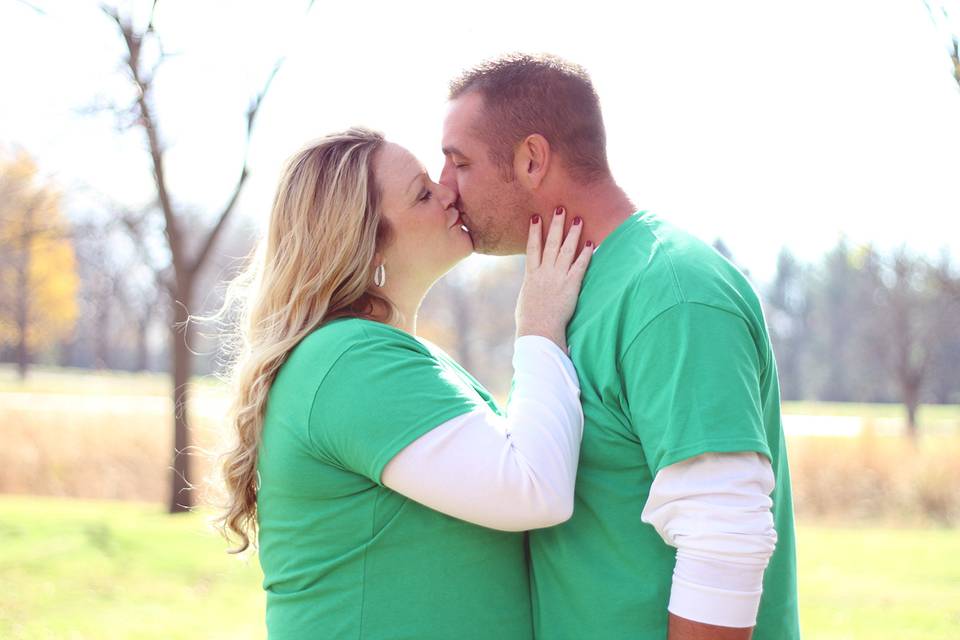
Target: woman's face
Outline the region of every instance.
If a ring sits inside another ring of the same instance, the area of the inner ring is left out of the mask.
[[[382,193],[382,210],[391,228],[390,243],[380,252],[389,282],[410,279],[424,283],[428,286],[474,250],[470,234],[463,229],[459,211],[454,206],[456,198],[453,191],[431,180],[423,166],[409,151],[394,143],[386,143],[375,156],[373,170]]]

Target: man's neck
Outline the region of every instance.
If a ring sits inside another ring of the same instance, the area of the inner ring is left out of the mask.
[[[567,212],[566,222],[568,229],[575,217],[579,216],[583,221],[584,227],[580,242],[581,248],[586,241],[592,241],[594,246],[598,245],[624,221],[637,210],[635,205],[611,177],[588,185],[572,184],[560,197],[558,204],[564,206]]]

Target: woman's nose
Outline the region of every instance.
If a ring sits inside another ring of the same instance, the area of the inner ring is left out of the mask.
[[[458,194],[454,188],[452,188],[445,183],[441,176],[441,181],[437,186],[437,194],[443,207],[446,209],[452,206],[457,202]]]

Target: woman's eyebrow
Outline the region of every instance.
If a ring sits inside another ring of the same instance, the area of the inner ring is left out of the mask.
[[[424,172],[419,172],[413,179],[408,186],[407,191],[409,192],[410,189],[416,181],[426,175],[426,173]]]

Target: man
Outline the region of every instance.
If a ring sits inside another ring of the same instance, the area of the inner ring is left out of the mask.
[[[484,63],[453,82],[443,134],[444,168],[440,182],[457,191],[463,219],[479,252],[503,256],[524,251],[530,217],[561,202],[568,212],[567,223],[582,218],[584,240],[598,244],[567,334],[571,355],[578,370],[585,421],[574,515],[566,524],[529,534],[536,637],[547,639],[790,639],[799,638],[793,518],[775,363],[758,298],[743,276],[710,247],[636,207],[614,181],[607,163],[604,130],[598,99],[588,76],[581,68],[554,57],[515,55]]]

